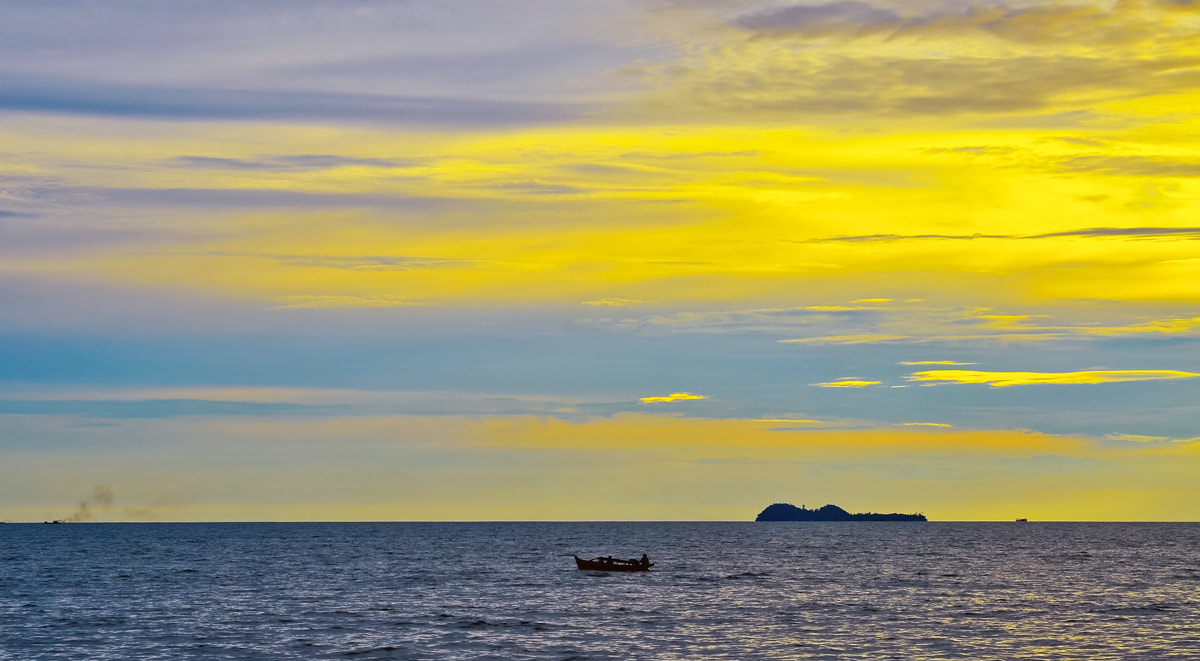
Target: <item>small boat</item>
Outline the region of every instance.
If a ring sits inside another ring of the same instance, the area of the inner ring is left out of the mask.
[[[590,560],[581,558],[573,555],[579,570],[600,571],[633,572],[649,571],[654,564],[648,558],[645,553],[640,560],[634,559],[629,560],[614,558],[612,556],[600,557]]]
[[[1016,522],[1021,523],[1029,522],[1027,518],[1018,518],[1017,517]]]

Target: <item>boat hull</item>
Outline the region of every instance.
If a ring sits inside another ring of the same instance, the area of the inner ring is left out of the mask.
[[[574,556],[578,570],[620,572],[644,572],[649,571],[653,563],[644,564],[639,562],[633,562],[617,560],[609,561],[602,559],[587,560]]]

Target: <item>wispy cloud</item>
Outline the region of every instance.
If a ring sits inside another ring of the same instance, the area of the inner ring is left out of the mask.
[[[881,234],[836,236],[811,239],[807,242],[815,243],[830,242],[845,242],[849,243],[868,242],[877,242],[935,240],[968,240],[991,239],[1004,239],[1019,238],[1011,235],[985,234],[976,233],[968,235],[962,234],[957,235],[941,234],[913,234],[909,235],[891,234]]]
[[[707,399],[707,396],[694,394],[685,392],[675,393],[664,396],[651,396],[638,398],[642,404],[667,403],[682,401],[701,400]]]
[[[247,209],[301,207],[305,209],[344,209],[363,208],[414,209],[431,208],[448,204],[454,199],[372,193],[324,193],[268,188],[114,188],[57,187],[44,193],[49,200],[84,202],[92,206],[239,208]]]
[[[862,388],[881,384],[880,381],[867,380],[854,377],[845,377],[832,382],[816,383],[810,385],[823,388]]]
[[[931,360],[927,361],[901,361],[896,364],[908,366],[935,365],[959,366],[966,365],[972,365],[977,363],[965,362],[961,362],[950,360]]]
[[[1168,239],[1173,238],[1200,239],[1200,227],[1143,227],[1105,228],[1089,228],[1036,235],[1029,237],[1020,237],[1037,239],[1046,238],[1069,237],[1075,236],[1084,237],[1152,238],[1159,238]]]
[[[1151,443],[1168,441],[1173,440],[1168,437],[1144,435],[1119,433],[1111,433],[1104,436],[1110,440],[1143,443]]]
[[[753,13],[738,19],[737,24],[762,36],[812,39],[826,37],[857,39],[883,35],[890,39],[964,37],[973,32],[1001,40],[1033,45],[1050,45],[1066,40],[1079,44],[1125,44],[1173,34],[1158,14],[1137,10],[1135,3],[1118,3],[1110,8],[1088,3],[1025,7],[1011,6],[1001,3],[974,6],[970,3],[948,5],[921,12],[902,12],[856,0],[838,0],[824,4],[787,6]],[[1172,36],[1187,34],[1184,28]]]
[[[875,334],[858,334],[856,335],[824,336],[808,338],[798,338],[778,340],[779,343],[789,344],[793,343],[804,344],[853,344],[884,343],[909,339],[911,336],[903,335]]]
[[[1200,333],[1200,317],[1192,318],[1178,318],[1157,320],[1120,326],[1089,328],[1080,329],[1085,333],[1102,336],[1116,336],[1175,335],[1179,336],[1194,335]]]
[[[849,243],[868,242],[923,241],[956,241],[1052,239],[1066,237],[1156,238],[1167,239],[1183,238],[1188,239],[1200,239],[1200,228],[1194,227],[1094,227],[1039,234],[1022,235],[984,234],[957,235],[939,234],[884,234],[839,236],[811,239],[812,243],[833,242],[845,242]]]
[[[490,126],[562,122],[580,117],[585,110],[582,106],[550,102],[449,98],[316,91],[150,86],[75,80],[44,76],[0,74],[0,109],[14,111],[188,120],[319,121],[323,122],[362,121],[383,124],[407,124],[437,126]]]
[[[546,195],[553,196],[582,194],[588,190],[580,187],[534,180],[525,180],[486,184],[485,188],[502,191],[509,191],[527,195]]]
[[[395,307],[419,305],[420,303],[401,296],[388,295],[366,296],[338,295],[290,295],[279,297],[277,305],[272,306],[276,309],[303,308],[335,308],[364,307],[368,308]]]
[[[744,16],[736,21],[736,25],[765,36],[793,36],[816,37],[840,33],[850,36],[868,34],[876,30],[898,25],[902,19],[898,14],[888,9],[852,0],[844,0],[816,5],[794,5],[770,9]]]
[[[642,305],[647,303],[646,301],[616,297],[610,297],[601,299],[581,301],[581,305],[585,305],[599,307],[625,307]]]
[[[916,116],[971,116],[1058,115],[1089,109],[1098,103],[1186,91],[1194,88],[1198,56],[1184,45],[1194,40],[1200,28],[1158,2],[1084,2],[1028,6],[996,2],[905,3],[840,0],[832,2],[776,5],[741,13],[712,11],[713,20],[723,21],[731,28],[722,40],[695,45],[677,60],[644,68],[646,81],[661,88],[650,104],[655,107],[709,116],[803,117],[860,116],[899,120]]]
[[[414,166],[414,161],[402,159],[360,158],[328,154],[302,154],[267,156],[253,159],[184,155],[169,159],[165,164],[176,167],[213,170],[242,170],[284,172],[299,172],[347,167],[386,168],[404,168]]]
[[[333,405],[307,405],[283,402],[226,401],[195,399],[96,400],[22,400],[0,399],[0,414],[18,415],[77,416],[92,418],[123,419],[158,419],[188,416],[269,416],[292,415],[325,415],[346,411],[348,407]]]
[[[1127,315],[1113,315],[1100,308],[1082,315],[1005,313],[985,307],[950,306],[934,305],[921,301],[895,301],[870,306],[830,305],[666,314],[639,314],[637,308],[628,308],[623,319],[580,319],[575,323],[614,330],[661,334],[684,333],[765,333],[781,335],[809,333],[810,337],[788,337],[775,342],[790,345],[924,345],[935,343],[974,345],[1039,344],[1068,341],[1100,341],[1108,338],[1135,337],[1145,339],[1200,338],[1200,317],[1170,317],[1132,322]],[[937,365],[958,366],[976,364],[968,361],[898,361],[902,365]]]
[[[318,268],[365,272],[390,271],[404,271],[414,269],[468,268],[480,266],[481,261],[430,257],[367,255],[355,256],[340,256],[316,254],[311,255],[259,253],[238,253],[222,251],[218,252],[199,253],[200,256],[239,258],[261,258],[275,260],[281,265],[291,267]]]
[[[985,384],[995,387],[1047,384],[1093,384],[1125,382],[1187,379],[1200,377],[1198,373],[1170,370],[1093,370],[1070,372],[994,372],[967,370],[932,370],[916,372],[905,378],[910,381],[930,383]]]
[[[1121,176],[1156,177],[1200,177],[1200,160],[1185,160],[1176,158],[1144,156],[1082,155],[1065,158],[1058,161],[1056,168],[1064,172],[1090,172]]]

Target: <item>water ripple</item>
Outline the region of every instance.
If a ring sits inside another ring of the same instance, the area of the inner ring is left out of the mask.
[[[0,530],[0,660],[17,659],[554,659],[1197,659],[1200,654],[1200,524],[891,524],[614,523],[380,524],[137,524],[9,525]],[[658,571],[637,575],[576,571],[569,554],[635,557],[649,552]]]

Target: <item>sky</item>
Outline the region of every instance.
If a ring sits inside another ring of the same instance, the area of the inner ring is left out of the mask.
[[[109,2],[12,0],[0,12],[0,520],[748,520],[774,501],[861,511],[923,512],[933,520],[1200,520],[1200,1],[766,0],[506,0]]]

